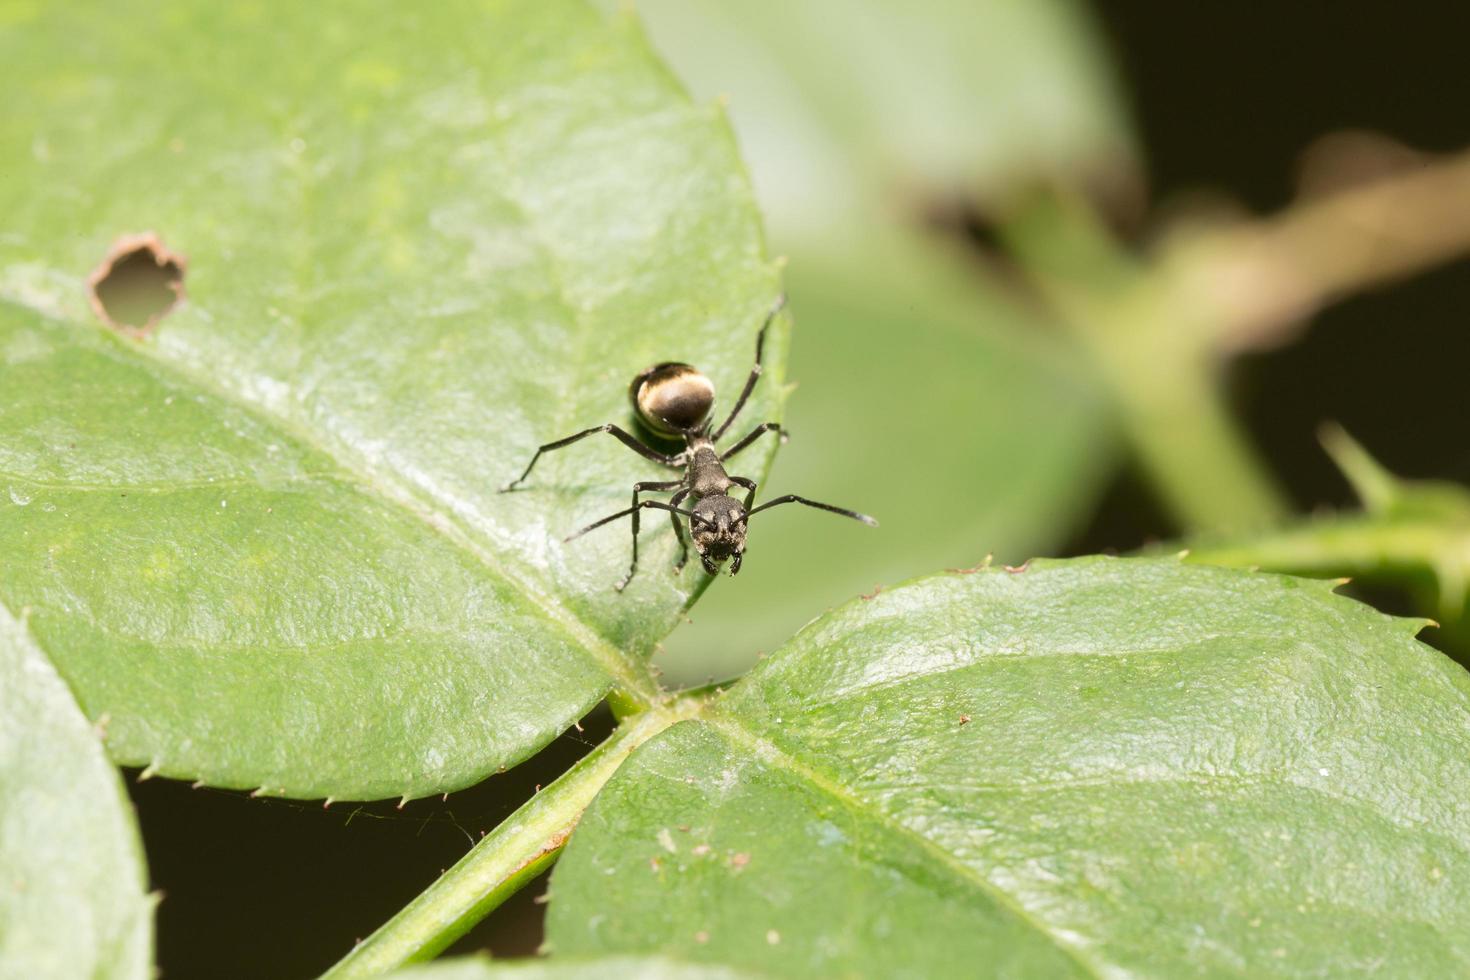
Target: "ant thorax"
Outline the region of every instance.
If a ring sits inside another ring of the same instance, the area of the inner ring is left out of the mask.
[[[732,483],[716,449],[707,434],[689,438],[687,451],[689,472],[688,484],[693,495],[699,498],[726,494]]]

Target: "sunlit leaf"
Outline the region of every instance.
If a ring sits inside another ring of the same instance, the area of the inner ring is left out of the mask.
[[[532,753],[614,687],[649,690],[642,660],[705,581],[697,566],[673,577],[669,521],[650,521],[642,571],[626,594],[613,593],[630,551],[626,523],[564,546],[566,533],[627,504],[632,482],[669,477],[603,435],[547,459],[520,494],[498,494],[541,443],[605,421],[631,425],[626,384],[651,361],[685,359],[709,371],[728,403],[749,369],[757,326],[779,289],[748,186],[718,108],[691,104],[626,17],[604,18],[572,0],[347,9],[321,4],[97,3],[10,7],[1,36],[0,211],[0,600],[32,608],[31,629],[92,717],[111,716],[109,747],[117,760],[215,784],[297,796],[415,796],[462,786]],[[157,323],[110,329],[89,302],[89,279],[119,240],[149,262],[182,269],[184,300]],[[751,416],[776,417],[787,332],[779,323]],[[759,474],[770,447],[745,460]]]
[[[928,578],[845,607],[813,623],[732,690],[706,718],[676,725],[639,749],[588,811],[553,878],[548,940],[555,954],[654,953],[796,976],[1388,975],[1413,977],[1459,975],[1470,956],[1470,679],[1462,669],[1413,638],[1420,622],[1391,619],[1311,581],[1155,560],[1091,559]]]

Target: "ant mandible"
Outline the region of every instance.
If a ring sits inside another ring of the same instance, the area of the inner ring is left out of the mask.
[[[755,363],[730,414],[712,431],[709,416],[714,403],[715,389],[709,378],[690,364],[671,362],[657,364],[636,375],[628,393],[639,418],[653,433],[685,441],[684,451],[671,455],[657,451],[612,422],[540,446],[521,476],[501,489],[501,493],[513,490],[527,478],[542,455],[598,433],[608,433],[645,458],[685,472],[680,480],[634,483],[631,506],[585,526],[563,540],[568,541],[623,517],[632,517],[632,559],[627,575],[614,587],[621,592],[637,571],[639,518],[644,507],[668,511],[681,549],[675,572],[683,570],[691,538],[704,570],[713,576],[727,558],[732,576],[740,571],[749,517],[776,506],[793,502],[832,512],[876,527],[877,520],[855,511],[790,494],[753,506],[757,481],[727,474],[724,463],[768,432],[777,432],[783,444],[788,434],[775,422],[763,422],[722,453],[715,447],[744,407],[762,373],[762,353],[767,330],[786,301],[783,294],[771,308],[757,336]],[[640,500],[640,493],[673,491],[669,501]],[[733,485],[746,490],[744,502],[728,494]],[[689,519],[688,540],[678,517]],[[695,501],[692,510],[679,507],[689,497]]]

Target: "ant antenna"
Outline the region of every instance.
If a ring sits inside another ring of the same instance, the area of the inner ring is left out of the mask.
[[[636,513],[639,509],[650,508],[662,510],[692,518],[695,513],[691,510],[675,507],[665,502],[653,500],[642,500],[635,506],[622,510],[590,524],[574,532],[562,540],[568,542],[604,525]]]
[[[751,517],[760,512],[786,503],[798,503],[851,518],[870,526],[878,526],[877,520],[865,514],[837,506],[819,502],[793,494],[789,494],[768,501],[754,508],[747,513]]]

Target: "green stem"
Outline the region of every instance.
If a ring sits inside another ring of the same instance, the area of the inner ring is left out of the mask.
[[[1143,467],[1163,501],[1185,528],[1196,530],[1230,530],[1270,525],[1288,512],[1283,497],[1234,422],[1223,401],[1209,310],[1198,310],[1162,278],[1140,264],[1113,241],[1084,203],[1059,194],[1034,197],[1002,227],[1007,241],[1040,292],[1095,361],[1113,392],[1125,431]]]
[[[687,699],[642,711],[547,788],[541,791],[480,841],[463,858],[324,975],[337,978],[376,976],[405,964],[433,958],[553,862],[588,805],[633,749],[671,725],[697,714],[702,703]]]
[[[1323,444],[1366,506],[1362,513],[1326,514],[1244,536],[1204,538],[1191,543],[1188,560],[1200,563],[1251,567],[1312,576],[1367,576],[1404,585],[1418,598],[1436,606],[1445,624],[1456,629],[1459,643],[1467,632],[1466,604],[1470,589],[1470,495],[1463,486],[1436,481],[1403,481],[1383,467],[1339,426],[1329,425],[1320,433]]]
[[[1470,564],[1470,533],[1441,521],[1392,519],[1364,515],[1319,518],[1270,532],[1235,540],[1203,542],[1191,546],[1185,560],[1196,563],[1254,568],[1313,576],[1370,576],[1419,588],[1433,586],[1438,593],[1438,614],[1448,622],[1463,616],[1467,587],[1467,568]]]
[[[1162,365],[1157,362],[1120,370],[1130,380],[1119,384],[1124,422],[1144,472],[1181,526],[1194,530],[1226,530],[1267,526],[1283,519],[1287,511],[1284,499],[1230,414],[1213,371],[1187,363]]]
[[[633,689],[616,688],[608,693],[606,700],[615,719],[620,723],[642,712],[656,702],[649,700],[641,690]]]
[[[1428,555],[1442,535],[1433,527],[1408,528],[1378,525],[1370,519],[1338,523],[1332,520],[1316,521],[1240,539],[1191,545],[1184,559],[1193,563],[1260,569],[1315,576],[1328,576],[1407,573],[1429,568]]]

